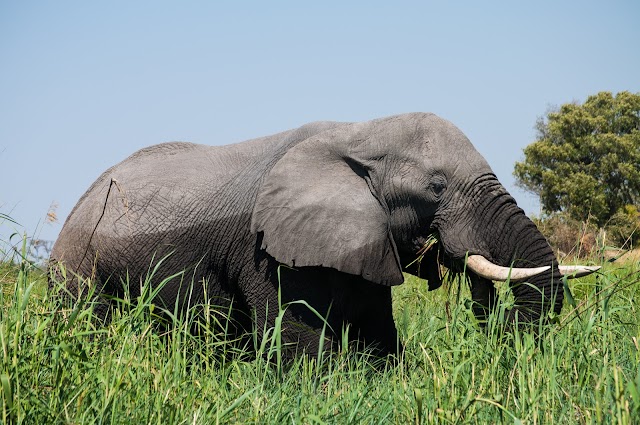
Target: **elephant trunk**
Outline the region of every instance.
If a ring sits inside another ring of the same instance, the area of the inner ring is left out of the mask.
[[[510,317],[513,321],[517,317],[519,322],[535,322],[541,317],[547,314],[552,308],[555,313],[559,313],[562,307],[563,299],[562,284],[557,260],[548,242],[535,225],[515,203],[509,201],[504,203],[493,217],[493,222],[497,226],[489,226],[484,233],[485,240],[494,240],[488,244],[493,261],[500,265],[520,268],[543,267],[551,267],[546,271],[523,281],[511,281],[510,286],[514,295],[516,306],[510,313]]]
[[[509,319],[532,323],[544,316],[552,309],[556,314],[560,312],[563,301],[563,294],[558,262],[546,239],[506,190],[491,173],[478,177],[469,187],[460,189],[458,200],[467,203],[462,208],[454,202],[445,209],[445,213],[436,215],[432,226],[440,235],[444,248],[446,257],[459,265],[464,259],[471,255],[480,255],[498,266],[518,268],[547,268],[535,276],[511,280],[510,285],[515,298],[516,306],[509,314]],[[473,297],[478,305],[474,310],[481,320],[494,306],[495,292],[489,276],[469,268]]]

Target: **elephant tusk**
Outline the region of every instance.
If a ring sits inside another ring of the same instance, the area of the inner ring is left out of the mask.
[[[571,279],[585,276],[593,273],[601,268],[600,266],[590,266],[575,265],[571,266],[559,266],[559,270],[562,276],[567,276],[568,279]]]
[[[497,281],[505,281],[509,279],[514,282],[524,280],[544,272],[550,269],[550,266],[546,266],[533,268],[513,268],[500,266],[491,262],[481,255],[470,255],[467,259],[467,267],[476,274],[484,278]]]

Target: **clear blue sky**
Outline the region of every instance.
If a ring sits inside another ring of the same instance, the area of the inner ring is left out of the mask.
[[[5,238],[15,229],[43,239],[55,239],[74,203],[101,172],[143,146],[177,139],[213,145],[235,142],[284,130],[315,120],[357,121],[411,111],[431,111],[452,121],[468,135],[527,213],[538,213],[537,199],[515,187],[512,173],[514,162],[522,158],[522,149],[534,140],[534,121],[551,106],[585,98],[600,91],[640,91],[640,1],[465,1],[303,2],[19,1],[0,0],[0,212],[12,216],[22,227],[0,222],[0,237]],[[58,223],[46,224],[43,220],[52,202],[57,204]]]

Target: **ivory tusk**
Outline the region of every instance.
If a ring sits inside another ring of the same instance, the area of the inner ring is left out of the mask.
[[[503,281],[509,279],[512,281],[520,281],[537,275],[550,269],[550,266],[546,266],[533,268],[513,268],[500,266],[491,262],[481,255],[470,255],[467,259],[467,267],[472,271],[480,276],[490,280]]]
[[[575,265],[571,266],[559,266],[559,270],[562,276],[567,276],[568,279],[576,278],[585,276],[590,274],[600,269],[600,266],[590,266]]]

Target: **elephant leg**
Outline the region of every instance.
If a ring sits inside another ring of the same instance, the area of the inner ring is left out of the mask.
[[[467,272],[470,279],[470,287],[473,303],[472,310],[482,326],[486,324],[489,315],[495,308],[497,301],[497,293],[494,285],[492,281],[481,277],[471,272]]]
[[[343,332],[348,330],[347,341],[359,348],[371,348],[378,356],[399,353],[401,347],[393,318],[391,288],[370,282],[360,277],[340,272],[333,269],[317,268],[310,267],[297,270],[287,269],[281,282],[282,300],[304,299],[308,305],[292,304],[287,309],[306,331],[303,335],[298,335],[298,339],[313,354],[317,353],[320,331],[326,326],[325,333],[330,336],[324,346],[336,351],[343,340]],[[319,319],[318,314],[322,316],[324,320]],[[310,306],[315,312],[310,311]]]
[[[241,285],[248,302],[254,312],[255,323],[259,338],[257,342],[259,346],[265,331],[275,326],[278,314],[282,314],[282,325],[281,332],[282,342],[288,345],[286,352],[288,356],[302,351],[314,356],[320,352],[321,346],[324,351],[337,351],[343,339],[343,331],[348,328],[348,342],[358,345],[363,343],[373,348],[376,353],[383,355],[396,353],[401,349],[392,313],[391,288],[367,281],[360,277],[340,272],[333,269],[314,267],[305,267],[294,269],[282,266],[277,274],[278,265],[270,259],[265,259],[259,266],[260,272],[253,279],[253,284],[248,280]],[[257,282],[260,276],[271,276],[267,282]]]
[[[279,332],[285,355],[291,357],[302,352],[315,356],[322,350],[326,351],[337,350],[337,334],[340,330],[340,318],[333,306],[330,287],[323,272],[313,273],[308,270],[296,270],[282,266],[278,274],[278,264],[269,259],[261,263],[257,275],[240,283],[247,302],[253,313],[257,339],[256,344],[258,349],[267,337],[271,337],[274,332]],[[279,322],[281,328],[275,329]],[[266,348],[272,343],[267,341]],[[321,340],[323,332],[325,336],[323,341]]]
[[[357,278],[358,282],[350,285],[351,293],[347,298],[349,302],[348,317],[353,326],[349,336],[352,341],[362,342],[380,356],[401,353],[403,348],[399,338],[393,317],[391,287],[381,285],[369,282],[361,278]]]

